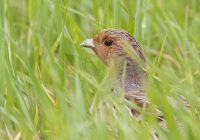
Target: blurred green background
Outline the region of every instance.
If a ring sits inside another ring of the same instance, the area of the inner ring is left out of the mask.
[[[176,139],[184,140],[199,139],[200,135],[199,106],[200,108],[200,44],[200,0],[101,0],[26,0],[0,0],[0,140],[6,140],[13,139],[17,140],[40,139],[49,139],[56,140],[69,139],[73,140],[80,139],[90,140],[115,139],[152,139],[153,130],[159,135],[160,139]],[[146,68],[149,74],[146,89],[147,95],[152,105],[149,111],[142,111],[143,119],[140,123],[128,113],[126,104],[130,104],[121,97],[115,97],[111,96],[108,79],[112,72],[104,66],[104,65],[91,50],[79,47],[80,42],[85,39],[93,36],[104,28],[116,28],[126,30],[135,37],[143,48],[147,62]],[[167,130],[163,130],[159,125],[155,118],[155,108],[159,108],[163,112],[167,126]],[[184,96],[190,105],[190,108],[186,108],[180,99],[180,95]],[[176,106],[170,105],[170,100],[176,100]],[[116,112],[112,110],[114,105],[116,108]]]

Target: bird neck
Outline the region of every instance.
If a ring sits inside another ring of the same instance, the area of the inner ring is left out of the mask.
[[[129,56],[118,61],[118,63],[116,63],[117,75],[117,80],[118,84],[121,88],[125,90],[126,93],[130,92],[135,93],[144,92],[144,82],[146,78],[146,74],[144,70],[140,67],[138,63],[137,63],[131,58]]]

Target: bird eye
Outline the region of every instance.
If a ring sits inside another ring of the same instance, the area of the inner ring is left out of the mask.
[[[107,39],[104,41],[104,45],[107,46],[111,46],[113,42],[112,40]]]

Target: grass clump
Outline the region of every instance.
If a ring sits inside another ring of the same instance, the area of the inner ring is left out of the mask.
[[[199,0],[179,0],[175,1],[171,0],[166,1],[162,0],[156,1],[143,0],[131,1],[118,0],[114,1],[106,0],[95,0],[91,1],[83,0],[77,1],[57,0],[23,0],[19,1],[13,0],[2,0],[0,3],[0,139],[4,140],[11,139],[87,139],[94,139],[98,140],[107,139],[152,139],[152,130],[156,131],[161,139],[199,139],[200,135],[200,124],[198,116],[199,106],[200,74],[199,34],[200,16]],[[79,44],[82,40],[92,36],[103,28],[117,28],[126,30],[134,36],[143,48],[147,60],[148,82],[147,80],[146,92],[152,104],[152,111],[148,112],[143,112],[144,119],[139,123],[129,114],[126,108],[126,101],[121,97],[114,97],[110,94],[109,83],[109,78],[110,72],[98,58],[91,51],[80,47]],[[167,131],[163,130],[155,119],[154,109],[158,107],[163,112],[168,129]],[[188,101],[190,108],[186,108],[180,99],[180,95],[184,96]],[[171,98],[177,102],[175,107],[170,102]],[[117,111],[112,110],[114,104]]]

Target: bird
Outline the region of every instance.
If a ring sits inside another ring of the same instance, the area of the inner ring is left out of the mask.
[[[116,80],[117,78],[116,86],[123,90],[125,99],[134,103],[140,107],[143,107],[144,105],[145,94],[144,89],[145,83],[147,76],[147,74],[140,64],[143,63],[145,64],[145,59],[143,51],[139,44],[134,37],[127,32],[128,31],[117,29],[112,29],[108,28],[110,29],[105,29],[101,31],[96,35],[92,38],[87,39],[81,42],[80,46],[92,49],[99,58],[109,67],[113,65],[115,66],[116,70]],[[131,112],[134,114],[138,113],[135,109],[131,109]]]

